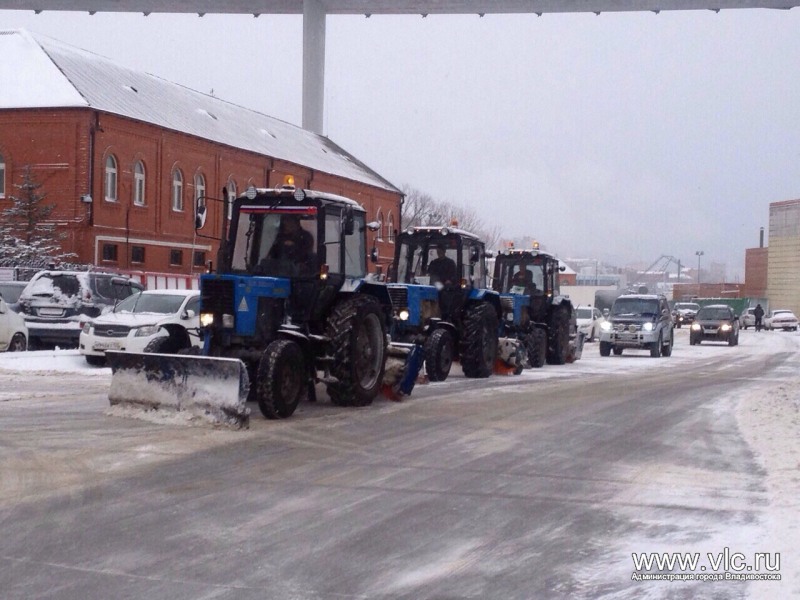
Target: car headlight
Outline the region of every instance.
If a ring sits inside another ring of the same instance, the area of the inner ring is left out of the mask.
[[[604,321],[601,325],[601,330],[604,331],[611,331],[613,327],[612,323],[609,321]]]
[[[92,325],[91,322],[86,322],[83,327],[81,332],[88,335],[90,333]]]
[[[147,337],[155,335],[160,329],[158,325],[149,325],[141,327],[136,330],[135,337]]]
[[[701,327],[699,323],[693,323],[691,326],[691,330],[696,331],[700,331],[701,329]]]
[[[723,324],[722,324],[720,328],[723,331],[730,331],[731,329],[731,325],[727,323]]]
[[[214,321],[214,314],[209,312],[201,312],[199,317],[200,323],[202,327],[208,327],[212,325]]]
[[[644,331],[648,331],[648,332],[653,330],[654,326],[652,322],[648,322],[643,324],[642,328]]]

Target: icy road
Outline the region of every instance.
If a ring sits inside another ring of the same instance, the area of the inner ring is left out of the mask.
[[[800,597],[800,373],[800,334],[742,331],[739,347],[705,344],[690,348],[686,329],[678,331],[673,357],[652,360],[646,352],[626,351],[622,357],[599,358],[597,344],[588,344],[579,363],[479,381],[455,375],[447,382],[418,387],[402,404],[381,399],[363,410],[332,407],[322,391],[317,405],[305,404],[289,421],[262,421],[255,406],[249,431],[189,427],[178,419],[148,422],[111,413],[107,401],[110,370],[88,368],[74,351],[0,355],[0,594],[3,599],[326,599],[781,598]]]

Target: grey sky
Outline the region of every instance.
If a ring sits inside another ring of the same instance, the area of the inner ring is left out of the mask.
[[[768,203],[800,197],[800,81],[796,75],[800,51],[800,11],[748,10],[544,15],[430,16],[327,17],[325,134],[399,186],[407,183],[440,199],[471,206],[490,224],[499,225],[507,237],[533,236],[561,256],[595,256],[621,265],[635,261],[649,263],[665,253],[696,267],[695,250],[704,250],[703,263],[726,262],[730,279],[743,276],[744,249],[758,245],[758,227],[768,227]],[[119,62],[297,124],[301,121],[302,20],[299,16],[137,15],[0,11],[0,28],[23,27],[102,54]]]

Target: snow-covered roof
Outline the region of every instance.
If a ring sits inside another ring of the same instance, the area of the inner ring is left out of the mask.
[[[0,109],[85,107],[130,118],[237,148],[288,161],[319,171],[399,193],[396,187],[327,138],[286,122],[142,72],[129,69],[101,56],[25,30],[0,30],[0,82]]]

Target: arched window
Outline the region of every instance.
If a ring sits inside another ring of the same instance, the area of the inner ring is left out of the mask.
[[[111,202],[117,202],[117,163],[116,159],[113,155],[109,155],[106,160],[105,173],[105,200]]]
[[[232,219],[233,209],[233,202],[237,195],[237,187],[235,182],[233,178],[230,178],[227,183],[226,187],[228,192],[227,217],[228,221]]]
[[[376,220],[379,226],[376,232],[377,236],[377,240],[382,240],[383,229],[384,221],[383,216],[382,209],[379,208],[376,216]]]
[[[195,207],[205,206],[206,200],[205,198],[206,194],[206,185],[205,180],[202,174],[196,173],[194,180],[195,192],[194,196],[195,202]]]
[[[5,198],[5,191],[6,187],[5,184],[6,164],[3,155],[0,155],[0,199]]]
[[[137,161],[134,166],[134,181],[133,194],[134,192],[133,203],[136,205],[141,206],[145,206],[145,169],[142,161]]]
[[[392,213],[390,213],[387,219],[386,228],[386,238],[390,243],[394,243],[395,239],[394,221]]]
[[[180,170],[176,168],[173,172],[172,177],[172,209],[175,211],[183,211],[184,207],[183,200],[183,176]]]

